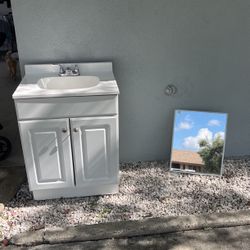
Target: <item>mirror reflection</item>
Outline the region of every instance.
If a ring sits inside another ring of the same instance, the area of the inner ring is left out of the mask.
[[[214,174],[218,175],[222,174],[222,168],[224,155],[225,139],[227,118],[227,114],[223,113],[206,112],[182,110],[176,110],[175,114],[172,145],[170,167],[171,171],[205,174]]]

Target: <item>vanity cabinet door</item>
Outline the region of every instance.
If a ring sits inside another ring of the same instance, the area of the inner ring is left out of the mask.
[[[67,119],[56,119],[52,120],[20,121],[19,125],[25,161],[27,175],[29,182],[30,190],[37,190],[55,188],[59,188],[74,187],[74,176],[72,158],[70,135],[69,120]]]
[[[76,182],[76,186],[92,185],[99,184],[103,184],[118,183],[119,158],[118,160],[118,119],[116,115],[112,117],[103,117],[81,118],[76,118],[70,119],[72,139],[75,172]]]

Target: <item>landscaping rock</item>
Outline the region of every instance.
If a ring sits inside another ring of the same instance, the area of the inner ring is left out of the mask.
[[[88,197],[65,199],[59,199],[43,201],[33,201],[31,192],[29,192],[27,184],[22,185],[15,198],[11,201],[5,204],[5,208],[0,219],[1,221],[3,236],[9,238],[18,233],[35,230],[42,228],[46,230],[46,237],[53,237],[47,234],[48,230],[60,230],[65,227],[82,225],[99,224],[107,222],[134,221],[159,217],[166,218],[170,216],[180,216],[205,214],[224,213],[250,209],[250,158],[244,157],[245,158],[231,159],[226,160],[224,164],[224,173],[222,177],[216,176],[193,175],[187,174],[178,174],[169,172],[168,162],[147,162],[127,163],[121,164],[121,175],[120,190],[119,194]],[[210,220],[209,216],[206,220]],[[70,229],[69,233],[74,229]]]
[[[0,203],[0,214],[3,212],[5,207],[3,203]]]

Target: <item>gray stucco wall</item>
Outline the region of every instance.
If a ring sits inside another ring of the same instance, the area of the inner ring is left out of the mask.
[[[120,156],[122,161],[165,159],[169,157],[174,109],[188,109],[217,111],[229,113],[229,120],[226,151],[226,155],[242,155],[250,153],[250,14],[250,0],[242,0],[113,0],[12,0],[21,66],[28,63],[103,61],[114,61],[114,72],[120,88]],[[167,97],[164,93],[165,86],[171,83],[175,84],[178,88],[178,94],[173,97]]]

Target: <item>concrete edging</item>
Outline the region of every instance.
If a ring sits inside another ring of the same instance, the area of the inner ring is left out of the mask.
[[[112,239],[161,234],[171,233],[183,231],[196,230],[210,228],[218,228],[238,226],[246,225],[250,225],[250,210],[243,210],[243,211],[224,213],[219,213],[204,215],[176,216],[172,216],[160,218],[150,218],[138,221],[126,221],[103,223],[92,225],[84,225],[51,230],[46,230],[46,229],[22,233],[14,236],[10,241],[11,244],[18,246],[27,246],[45,244],[55,244],[73,242],[80,242],[97,240]]]

